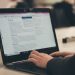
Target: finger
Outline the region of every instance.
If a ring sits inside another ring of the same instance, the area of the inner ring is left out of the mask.
[[[68,58],[73,56],[75,55],[68,55],[63,58]]]
[[[74,55],[74,52],[63,52],[63,53],[65,56],[68,55]]]
[[[58,51],[53,53],[52,53],[49,55],[56,57],[63,55],[61,54],[63,53]]]
[[[37,51],[32,51],[31,54],[34,54],[38,56],[42,56],[42,54]]]
[[[40,58],[41,57],[35,54],[30,54],[29,58],[35,58],[33,59],[39,60]]]
[[[39,52],[34,50],[30,53],[34,54],[38,54]]]
[[[65,56],[73,54],[74,53],[68,52],[62,52],[56,51],[58,52],[55,52],[49,55],[56,57],[60,57],[59,56],[65,57]]]
[[[37,62],[37,60],[33,58],[29,58],[28,61],[33,63],[36,64]]]
[[[42,57],[47,56],[49,55],[45,53],[40,53],[40,54]]]

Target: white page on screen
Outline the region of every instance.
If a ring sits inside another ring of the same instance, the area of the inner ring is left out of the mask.
[[[2,40],[4,51],[4,52],[7,56],[19,54],[20,52],[32,50],[47,48],[51,47],[55,47],[56,45],[53,32],[52,27],[52,26],[49,13],[24,13],[26,14],[21,13],[19,14],[6,14],[0,15],[0,28]]]

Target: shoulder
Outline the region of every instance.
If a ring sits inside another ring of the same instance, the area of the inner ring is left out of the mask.
[[[17,4],[16,7],[17,8],[28,8],[28,5],[25,3],[21,2]]]
[[[66,2],[60,2],[62,3],[57,3],[53,5],[55,8],[63,8],[67,7],[70,8],[71,6],[72,5]]]

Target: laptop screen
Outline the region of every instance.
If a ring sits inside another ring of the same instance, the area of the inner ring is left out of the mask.
[[[5,13],[0,15],[0,29],[2,41],[4,52],[5,55],[8,56],[16,55],[21,53],[22,52],[27,52],[33,50],[43,49],[48,48],[56,47],[56,44],[54,35],[53,31],[52,26],[50,15],[48,12],[39,12],[37,13],[32,12],[28,13]]]

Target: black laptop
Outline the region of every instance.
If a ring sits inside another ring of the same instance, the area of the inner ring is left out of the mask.
[[[29,62],[27,61],[28,57],[32,50],[37,50],[37,51],[49,54],[58,50],[58,47],[56,38],[55,33],[55,29],[53,27],[54,22],[51,14],[50,13],[50,9],[46,9],[38,8],[36,9],[27,10],[23,9],[0,9],[0,29],[1,39],[2,43],[1,41],[2,46],[1,53],[2,54],[3,64],[8,68],[10,68],[14,70],[20,70],[18,71],[28,72],[32,73],[36,75],[46,75],[46,70],[44,69],[42,69],[38,67],[34,64],[31,62]]]

